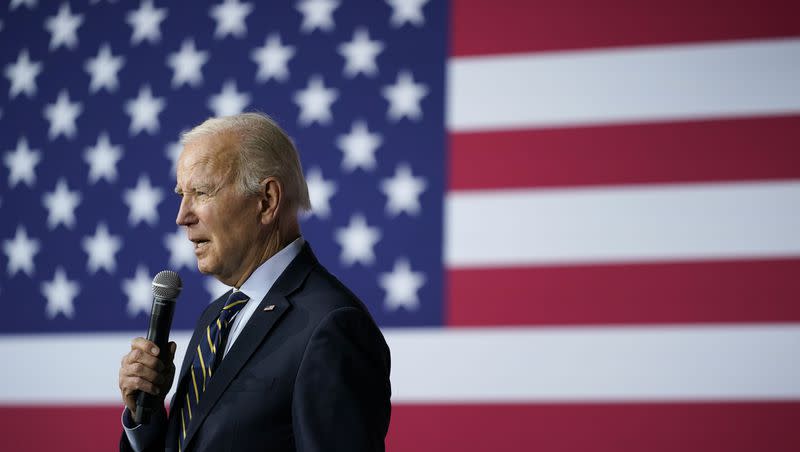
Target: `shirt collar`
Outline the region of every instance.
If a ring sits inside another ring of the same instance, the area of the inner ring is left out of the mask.
[[[243,291],[251,300],[255,300],[258,304],[265,297],[278,278],[300,252],[305,242],[302,235],[282,249],[259,266],[248,278],[243,284],[239,290]]]

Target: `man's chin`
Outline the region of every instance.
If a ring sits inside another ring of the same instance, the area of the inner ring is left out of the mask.
[[[201,260],[203,259],[198,259],[197,262],[197,268],[199,272],[205,275],[209,275],[213,274],[213,270],[210,265],[209,265]]]

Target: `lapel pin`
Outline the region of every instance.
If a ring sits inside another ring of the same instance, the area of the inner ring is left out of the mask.
[[[268,305],[262,309],[264,310],[262,311],[270,311],[274,310],[275,306],[274,304],[270,304],[272,305]]]

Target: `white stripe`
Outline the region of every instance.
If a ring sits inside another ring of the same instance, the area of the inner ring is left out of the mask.
[[[388,337],[393,356],[393,394],[396,401],[557,401],[616,400],[707,400],[800,399],[800,325],[770,326],[603,328],[460,329],[453,331],[435,331],[395,332]]]
[[[447,122],[450,130],[463,131],[666,120],[672,119],[769,115],[800,111],[800,39],[745,41],[709,44],[642,47],[620,49],[526,54],[502,56],[454,58],[448,63]]]
[[[800,324],[683,327],[605,327],[474,329],[387,329],[385,334],[392,353],[392,387],[394,402],[434,401],[469,401],[636,400],[718,399],[735,400],[800,399]],[[0,336],[0,354],[11,367],[0,374],[0,403],[52,404],[57,403],[89,404],[96,403],[121,404],[117,382],[119,362],[134,334],[116,334],[21,336]],[[185,349],[189,333],[174,334],[181,350]]]
[[[453,192],[447,195],[445,219],[445,261],[449,267],[480,267],[566,263],[646,261],[795,256],[800,255],[800,181],[742,183],[628,186],[605,188],[518,190],[471,192]]]
[[[0,373],[0,402],[7,404],[19,403],[38,404],[68,403],[73,404],[118,403],[121,409],[122,405],[118,381],[121,359],[130,349],[130,342],[134,337],[141,336],[140,332],[123,333],[12,335],[0,335],[0,353],[5,363],[4,371]],[[171,334],[170,339],[179,343],[175,361],[178,366],[181,362],[190,337],[190,333]],[[171,391],[167,399],[172,397]]]

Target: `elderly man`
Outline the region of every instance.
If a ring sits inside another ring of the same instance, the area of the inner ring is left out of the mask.
[[[198,269],[234,288],[207,307],[199,319],[187,349],[168,417],[165,410],[158,411],[150,424],[136,425],[133,421],[138,390],[164,398],[173,381],[175,344],[170,342],[170,350],[160,350],[144,338],[135,338],[120,367],[119,384],[125,406],[120,450],[149,451],[382,451],[390,417],[389,350],[379,329],[363,304],[319,263],[299,232],[298,211],[311,208],[296,149],[283,131],[266,115],[249,113],[208,120],[182,136],[183,150],[178,161],[176,193],[182,198],[176,222],[186,228],[188,239],[194,243]],[[158,356],[167,354],[166,366]]]

